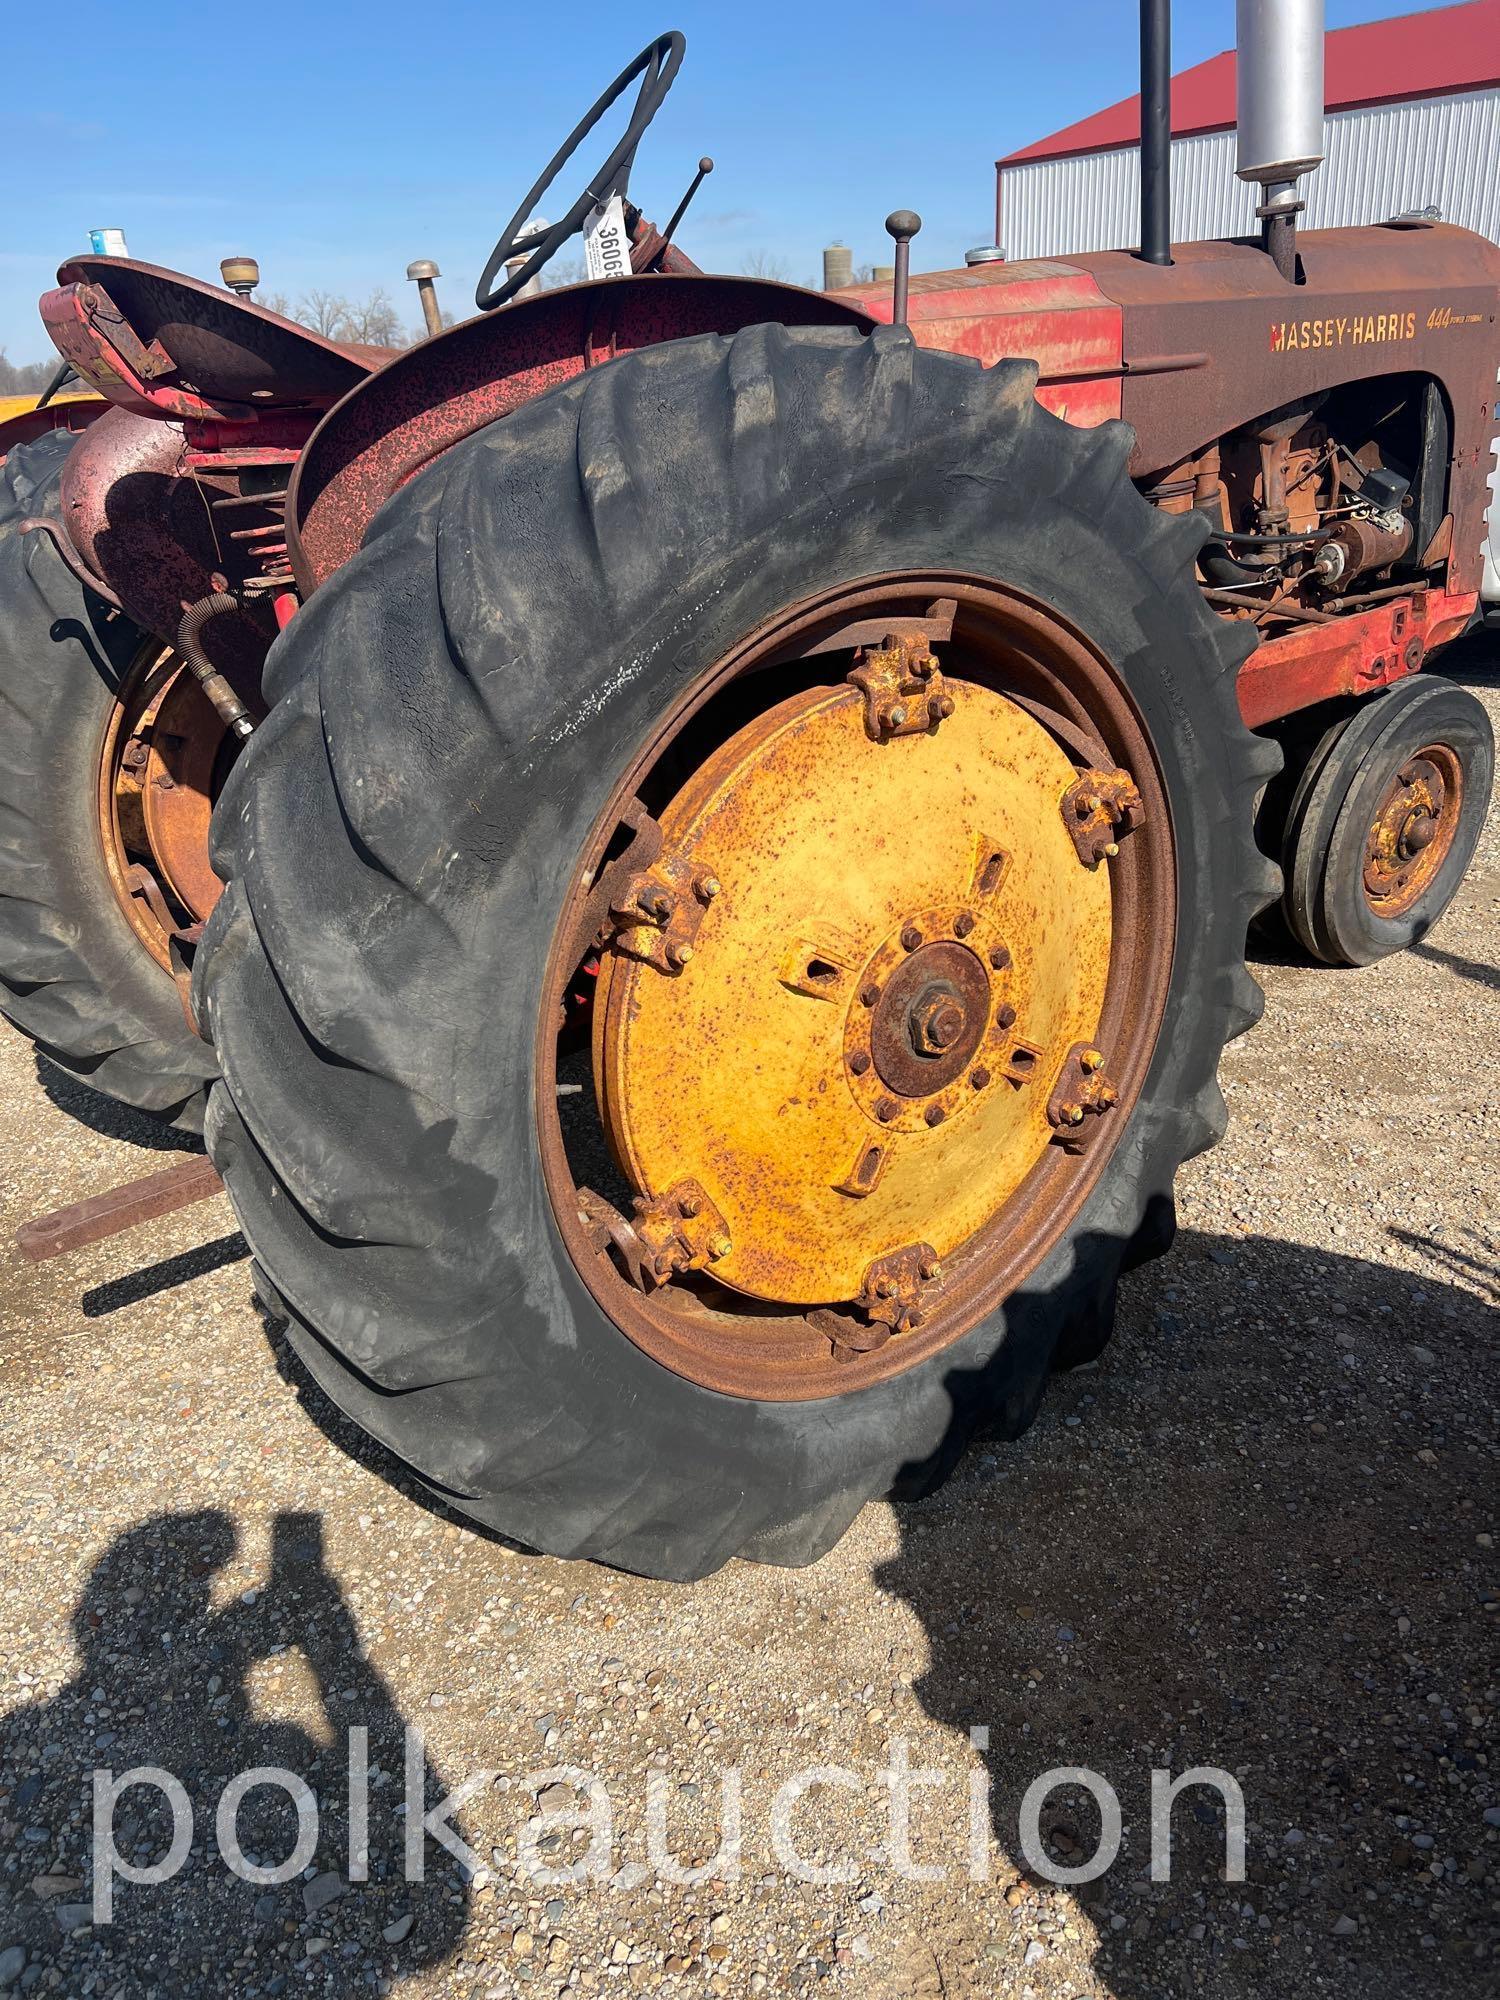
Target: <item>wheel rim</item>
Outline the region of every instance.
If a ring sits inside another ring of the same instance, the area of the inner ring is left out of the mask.
[[[912,1366],[974,1326],[1055,1244],[1102,1171],[1142,1085],[1165,1005],[1176,913],[1172,842],[1165,794],[1141,722],[1109,666],[1051,610],[972,578],[886,577],[791,608],[713,668],[661,722],[600,815],[568,893],[554,945],[537,1054],[542,1163],[560,1230],[585,1281],[611,1318],[637,1344],[686,1378],[728,1393],[778,1401],[848,1391]],[[591,1037],[594,1105],[622,1175],[623,1197],[578,1184],[556,1112],[558,1023],[592,948],[600,948]],[[927,643],[922,620],[947,605],[952,635]],[[876,670],[898,658],[916,676],[895,687]]]
[[[171,940],[206,921],[223,887],[209,864],[208,837],[212,806],[238,747],[179,654],[153,640],[141,649],[122,682],[104,732],[99,762],[98,823],[108,879],[137,938],[164,969],[171,971]]]
[[[1370,826],[1365,845],[1363,884],[1366,899],[1375,914],[1390,922],[1407,915],[1441,872],[1450,851],[1462,815],[1463,764],[1455,750],[1444,744],[1428,744],[1402,762],[1386,790]]]

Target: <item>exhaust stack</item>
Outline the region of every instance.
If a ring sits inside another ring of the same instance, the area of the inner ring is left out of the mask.
[[[1262,188],[1256,213],[1262,224],[1263,245],[1287,283],[1296,282],[1295,219],[1305,206],[1298,194],[1298,177],[1316,168],[1323,160],[1324,81],[1324,0],[1237,0],[1237,175]]]
[[[1170,0],[1141,0],[1140,16],[1141,130],[1140,167],[1140,258],[1159,266],[1171,266],[1170,233],[1170,88],[1171,74],[1170,33]]]

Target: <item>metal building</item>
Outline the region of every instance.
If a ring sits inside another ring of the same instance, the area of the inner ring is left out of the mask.
[[[1362,225],[1435,204],[1444,218],[1500,241],[1500,0],[1470,0],[1463,4],[1334,31],[1325,37],[1325,163],[1303,183],[1306,227]],[[1133,246],[1138,239],[1140,99],[1133,96],[997,162],[996,242],[1012,260]],[[1255,233],[1254,207],[1260,193],[1235,177],[1236,58],[1227,51],[1172,77],[1171,234],[1179,242]]]

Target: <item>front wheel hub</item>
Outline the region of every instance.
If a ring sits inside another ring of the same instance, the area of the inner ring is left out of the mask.
[[[1450,746],[1431,743],[1403,762],[1386,789],[1366,836],[1363,878],[1366,899],[1376,914],[1388,920],[1400,919],[1418,902],[1443,866],[1458,826],[1463,794],[1462,762]]]

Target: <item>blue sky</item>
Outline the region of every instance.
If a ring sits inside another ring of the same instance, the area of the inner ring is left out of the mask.
[[[815,281],[822,244],[839,238],[863,261],[886,261],[885,214],[905,205],[924,215],[914,263],[938,269],[992,234],[994,159],[1132,91],[1137,77],[1137,14],[1133,1],[846,0],[715,5],[696,0],[622,0],[609,8],[368,0],[362,5],[260,0],[233,10],[159,0],[138,17],[112,0],[76,0],[61,39],[47,8],[15,9],[4,33],[12,171],[0,235],[0,346],[18,363],[50,353],[34,302],[92,225],[123,226],[132,256],[213,278],[225,253],[257,255],[266,291],[364,293],[382,283],[410,322],[418,317],[404,265],[420,255],[441,263],[443,302],[465,317],[488,248],[542,164],[610,77],[653,35],[677,25],[689,39],[685,67],[639,152],[631,195],[664,221],[703,151],[718,162],[682,232],[684,245],[705,267],[737,271],[757,251],[781,258],[795,281]],[[1182,68],[1233,43],[1233,0],[1180,0],[1174,11],[1174,67]],[[1412,10],[1386,0],[1328,0],[1330,27]],[[609,146],[588,147],[566,189],[569,204]],[[214,16],[234,21],[230,47],[216,48]]]

